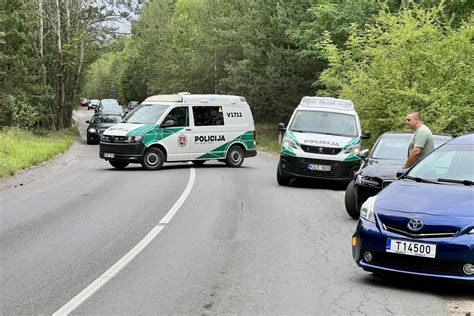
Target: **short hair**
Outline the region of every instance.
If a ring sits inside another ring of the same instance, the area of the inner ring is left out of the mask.
[[[420,120],[421,122],[422,118],[422,117],[420,113],[415,111],[412,111],[408,113],[408,115],[412,115],[414,119]]]

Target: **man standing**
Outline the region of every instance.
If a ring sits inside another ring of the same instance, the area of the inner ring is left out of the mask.
[[[411,139],[409,145],[408,158],[402,168],[409,168],[427,155],[434,150],[434,145],[433,136],[431,130],[425,125],[423,123],[421,116],[419,112],[409,112],[406,118],[406,122],[410,129],[414,130],[414,134]]]

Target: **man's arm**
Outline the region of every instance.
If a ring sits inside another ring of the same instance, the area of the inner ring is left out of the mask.
[[[412,151],[411,151],[407,160],[403,166],[403,168],[410,168],[417,160],[417,159],[422,152],[423,148],[418,147],[414,147]]]

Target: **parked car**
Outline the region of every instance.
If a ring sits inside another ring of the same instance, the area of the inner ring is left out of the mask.
[[[98,144],[100,141],[100,137],[106,129],[118,123],[122,120],[122,116],[115,114],[108,114],[98,113],[93,116],[90,121],[86,121],[89,125],[87,129],[87,144],[94,144],[94,143]]]
[[[88,105],[88,110],[92,109],[96,109],[99,106],[100,100],[96,99],[91,99]]]
[[[414,133],[411,132],[386,132],[379,137],[370,152],[366,150],[360,152],[359,155],[363,162],[360,168],[356,173],[353,180],[347,186],[345,197],[345,204],[346,210],[351,217],[355,219],[359,219],[359,211],[362,204],[370,197],[375,195],[396,179],[396,173],[407,158],[409,142]],[[435,148],[436,148],[453,138],[449,135],[445,134],[433,134]]]
[[[86,98],[81,98],[80,101],[80,105],[84,107],[89,105],[89,100]]]
[[[139,102],[137,101],[130,101],[128,104],[128,109],[129,111],[134,109],[135,108],[139,105]]]
[[[357,265],[367,271],[387,273],[400,273],[412,275],[461,280],[474,284],[474,134],[471,133],[454,139],[435,150],[422,160],[409,169],[402,169],[397,174],[401,177],[375,196],[371,197],[362,205],[360,217],[356,230],[352,238],[352,253]]]
[[[109,108],[121,108],[123,112],[123,109],[119,103],[116,99],[101,99],[98,106],[95,110],[96,113],[104,111],[104,109]]]

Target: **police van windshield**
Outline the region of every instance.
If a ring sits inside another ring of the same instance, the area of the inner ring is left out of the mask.
[[[355,116],[346,114],[318,111],[314,111],[298,110],[290,128],[292,132],[312,133],[334,135],[352,137],[358,136]]]
[[[158,104],[142,104],[127,115],[121,123],[138,124],[155,124],[163,114],[169,107],[168,105]]]

